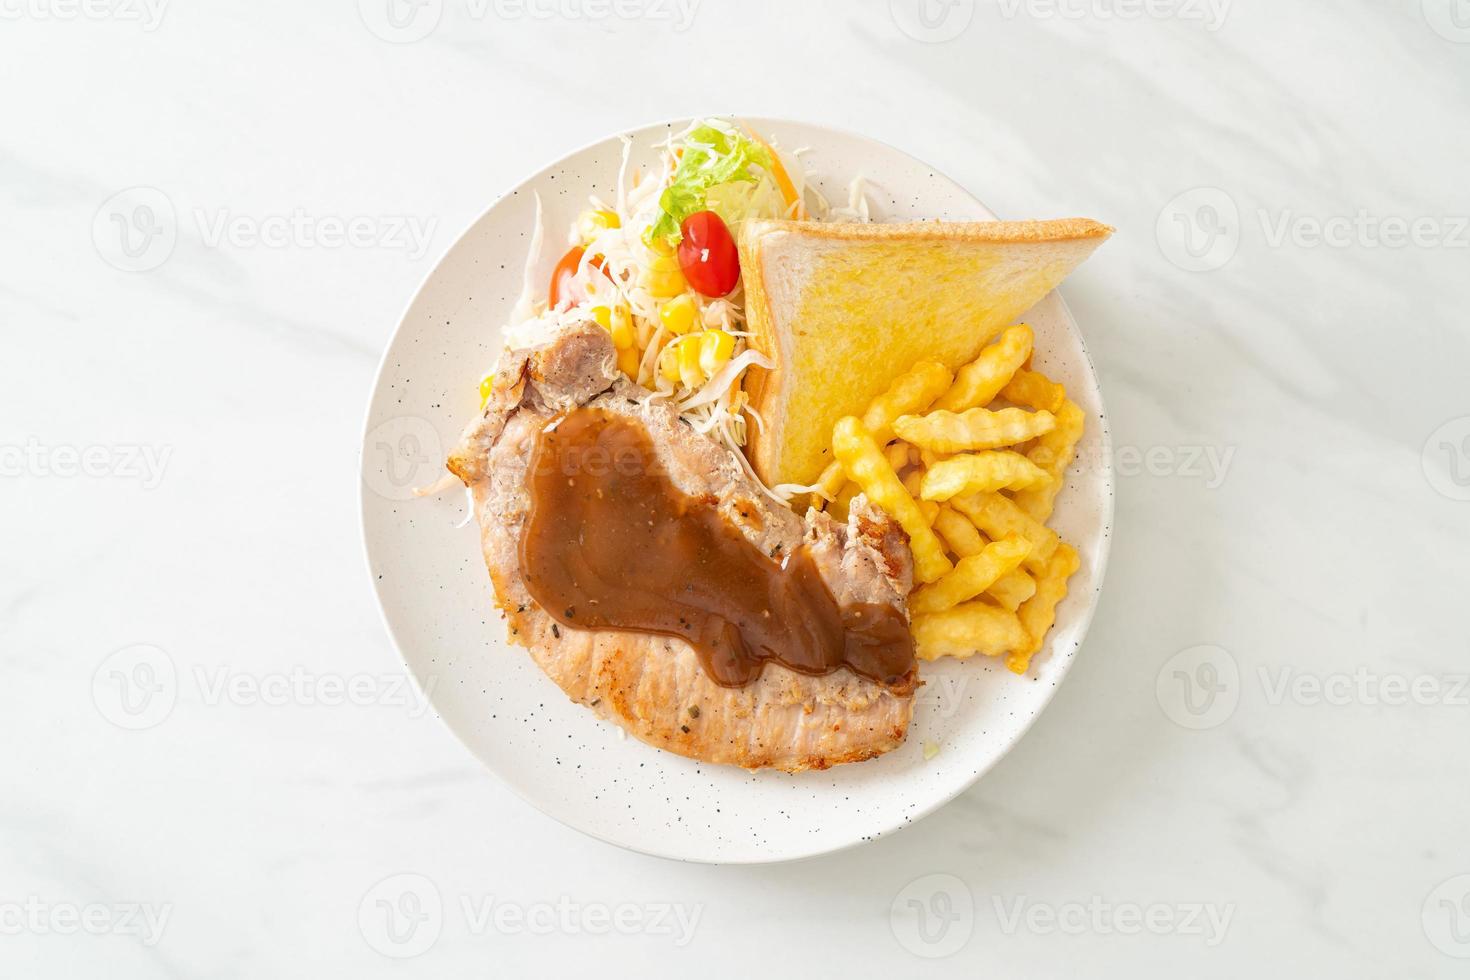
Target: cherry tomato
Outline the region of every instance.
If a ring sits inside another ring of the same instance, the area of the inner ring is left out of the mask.
[[[548,303],[549,309],[556,310],[562,305],[571,306],[584,297],[581,290],[574,287],[574,279],[583,258],[584,250],[581,246],[574,246],[559,260],[552,274],[549,288]],[[600,271],[611,280],[611,277],[604,266],[604,259],[602,255],[595,255],[589,265]]]
[[[564,300],[568,303],[572,301],[570,297],[572,282],[580,265],[585,250],[580,247],[572,247],[557,263],[551,277],[549,289],[548,307],[556,311]]]
[[[691,215],[681,225],[682,239],[678,246],[677,255],[684,277],[695,290],[708,297],[723,297],[735,288],[741,274],[737,248],[725,223],[715,212],[705,210]]]

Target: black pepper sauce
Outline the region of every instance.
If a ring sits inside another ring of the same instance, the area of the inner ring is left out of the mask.
[[[661,469],[649,435],[639,423],[596,409],[578,408],[539,435],[529,466],[530,512],[520,545],[520,565],[530,594],[554,620],[568,627],[638,631],[681,637],[695,648],[709,677],[725,687],[743,686],[758,678],[768,659],[808,675],[823,675],[844,668],[881,683],[897,683],[914,669],[914,647],[905,617],[893,604],[873,603],[839,607],[805,546],[778,560],[761,552],[718,512],[716,498],[683,495]]]

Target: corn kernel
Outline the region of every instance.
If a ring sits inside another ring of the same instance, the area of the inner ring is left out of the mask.
[[[676,383],[680,380],[678,347],[682,340],[675,340],[665,345],[658,356],[657,364],[659,373],[663,378]]]
[[[700,336],[701,340],[699,361],[700,367],[706,377],[712,377],[730,358],[733,353],[735,338],[724,330],[706,330]]]
[[[625,306],[620,305],[612,308],[610,320],[610,331],[614,345],[618,350],[626,350],[634,347],[635,338],[630,310]]]
[[[684,293],[662,304],[659,314],[663,325],[672,333],[678,335],[686,334],[692,328],[696,312],[695,302],[689,294]]]
[[[633,381],[637,380],[640,363],[640,359],[636,348],[631,347],[619,349],[617,353],[618,368]]]
[[[583,212],[579,217],[577,226],[579,238],[583,245],[588,244],[604,231],[621,227],[620,220],[616,213],[608,210],[589,210]]]
[[[656,255],[649,264],[647,276],[647,287],[652,295],[658,298],[671,298],[679,295],[686,290],[686,282],[676,259],[671,256]]]
[[[482,379],[479,386],[480,400],[480,405],[482,409],[485,405],[493,389],[495,373],[491,372]]]
[[[704,378],[700,368],[700,357],[702,345],[696,335],[691,335],[685,338],[681,338],[679,342],[678,364],[680,379],[685,386],[692,389],[697,387],[703,382]]]

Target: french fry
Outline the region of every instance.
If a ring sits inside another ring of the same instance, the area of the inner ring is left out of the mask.
[[[947,504],[939,505],[938,512],[932,525],[951,551],[963,559],[981,553],[987,542],[968,518],[953,509]]]
[[[1036,593],[1038,587],[1035,579],[1024,569],[1016,568],[991,585],[986,594],[1001,607],[1013,612],[1017,610]]]
[[[978,654],[993,657],[1004,656],[1024,647],[1030,641],[1016,613],[1005,610],[982,601],[965,603],[943,612],[917,616],[911,621],[917,657],[928,662],[948,655],[963,659]]]
[[[1004,388],[1031,353],[1033,344],[1033,332],[1029,326],[1021,324],[1006,329],[995,342],[985,348],[974,361],[960,368],[951,387],[933,404],[936,409],[957,412],[986,405]]]
[[[1056,551],[1060,542],[1056,532],[1030,517],[1011,500],[998,493],[983,493],[953,498],[952,505],[967,516],[992,539],[1001,539],[1014,534],[1023,537],[1031,544],[1031,550],[1025,561],[1026,566],[1039,574],[1046,570],[1048,561]]]
[[[1040,373],[1025,368],[1017,371],[1005,386],[999,391],[1000,396],[1016,405],[1058,413],[1066,399],[1066,389],[1060,384],[1053,382]]]
[[[884,449],[884,454],[890,466],[896,471],[901,471],[909,465],[909,448],[907,444],[897,440]]]
[[[950,387],[953,377],[950,371],[941,364],[934,362],[919,362],[909,371],[895,380],[886,392],[874,399],[862,417],[863,424],[880,446],[893,438],[893,423],[899,417],[924,411]]]
[[[903,477],[901,481],[906,491],[917,501],[920,497],[920,490],[924,473],[916,468]]]
[[[920,455],[919,463],[926,468],[930,468],[950,457],[944,454],[938,453],[928,449],[922,449],[915,447]]]
[[[819,506],[818,501],[824,499],[830,501],[835,499],[838,494],[848,482],[847,477],[840,464],[835,461],[828,465],[818,480],[818,489],[813,495],[812,505]]]
[[[813,503],[845,522],[854,496],[860,491],[906,530],[914,557],[916,590],[910,597],[911,629],[919,658],[1003,656],[1008,669],[1022,675],[1043,646],[1080,559],[1046,524],[1084,431],[1085,416],[1061,386],[1032,367],[1034,333],[1024,324],[1010,327],[954,376],[939,363],[921,363],[899,378],[859,416],[843,418],[833,432],[833,458],[812,491]]]
[[[856,416],[848,416],[840,420],[834,428],[833,449],[839,463],[873,503],[895,519],[908,534],[915,562],[915,579],[921,583],[934,581],[949,571],[953,566],[913,497],[905,490],[896,473],[888,464],[872,435]]]
[[[1008,653],[1006,659],[1006,667],[1017,674],[1026,674],[1032,657],[1041,650],[1048,632],[1054,623],[1056,608],[1067,592],[1067,582],[1080,566],[1080,559],[1076,551],[1068,545],[1062,543],[1047,564],[1045,571],[1038,577],[1036,594],[1019,608],[1017,615],[1028,641],[1025,645]]]
[[[1055,427],[1055,416],[1045,411],[1032,413],[1018,408],[1006,408],[994,412],[980,408],[973,408],[959,414],[946,411],[937,411],[924,415],[905,415],[894,421],[894,430],[899,437],[922,448],[942,453],[954,453],[966,450],[993,449],[1009,446],[1049,432]]]
[[[941,505],[932,525],[951,551],[963,559],[981,553],[988,542],[969,518],[946,505]],[[998,578],[987,590],[987,595],[1007,610],[1014,611],[1036,592],[1036,583],[1029,573],[1019,567]]]
[[[1020,453],[1001,451],[982,451],[976,453],[960,454],[932,465],[924,475],[921,488],[922,497],[929,500],[944,501],[958,495],[1007,489],[1019,490],[1052,483],[1052,475]]]
[[[914,616],[941,612],[981,595],[1003,576],[1018,567],[1030,550],[1030,544],[1018,535],[988,545],[980,554],[962,558],[953,570],[936,581],[917,590],[909,597],[909,608]]]
[[[1050,432],[1041,436],[1027,455],[1030,460],[1048,473],[1051,478],[1049,483],[1023,489],[1015,495],[1015,504],[1035,520],[1045,522],[1051,515],[1057,495],[1063,484],[1063,476],[1075,457],[1076,447],[1084,431],[1084,415],[1079,406],[1067,399],[1057,414],[1057,426]]]
[[[864,425],[880,446],[892,440],[892,427],[894,420],[903,415],[922,412],[950,386],[954,376],[944,366],[935,362],[918,362],[911,370],[895,379],[885,393],[879,396],[869,405],[862,418]],[[840,462],[834,461],[825,468],[818,481],[821,489],[817,494],[831,500],[841,488],[845,479]]]

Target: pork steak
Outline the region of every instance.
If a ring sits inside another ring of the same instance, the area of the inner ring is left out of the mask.
[[[854,500],[846,526],[814,510],[803,519],[763,494],[729,450],[697,432],[669,407],[619,374],[608,333],[589,323],[565,329],[544,347],[506,352],[482,414],[467,429],[447,464],[472,492],[484,556],[512,641],[528,647],[536,663],[569,696],[648,744],[702,761],[796,772],[869,759],[897,747],[906,736],[917,672],[883,683],[843,668],[817,677],[768,661],[757,679],[741,687],[723,687],[709,677],[695,649],[679,637],[619,630],[568,628],[534,603],[523,578],[518,549],[529,512],[528,466],[539,434],[554,418],[583,405],[630,419],[645,427],[664,471],[683,494],[717,500],[720,513],[763,553],[779,556],[805,544],[838,604],[881,603],[903,610],[911,584],[911,557],[904,532],[861,496]]]

